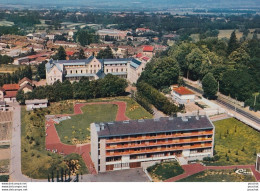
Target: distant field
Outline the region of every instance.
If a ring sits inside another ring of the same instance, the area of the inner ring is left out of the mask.
[[[235,30],[219,30],[218,40],[219,39],[225,38],[229,39],[231,35],[231,33]],[[196,42],[199,41],[199,34],[192,34],[189,36],[193,39],[192,40]],[[236,35],[237,39],[240,39],[243,35],[243,33],[238,31],[237,29],[236,31]],[[247,38],[250,39],[253,37],[253,32],[256,30],[254,29],[250,29],[250,33],[249,33]],[[258,38],[260,38],[260,34],[258,34]]]
[[[0,73],[12,73],[19,69],[20,66],[21,69],[25,67],[26,66],[21,66],[13,65],[9,64],[11,65],[7,64],[9,65],[1,65],[0,68]]]
[[[224,38],[228,38],[229,39],[231,35],[231,33],[235,30],[219,30],[219,33],[218,38],[220,39]],[[237,29],[236,31],[236,35],[237,39],[240,39],[242,37],[243,33],[238,31]]]
[[[13,26],[15,24],[13,22],[5,21],[0,21],[0,26]]]
[[[190,176],[186,178],[182,179],[176,182],[254,182],[256,181],[253,175],[244,175],[238,174],[234,171],[236,170],[205,170],[207,171],[200,172],[196,174]],[[249,169],[248,171],[250,171]]]

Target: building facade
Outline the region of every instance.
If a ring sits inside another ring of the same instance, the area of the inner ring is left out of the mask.
[[[184,87],[175,87],[177,88],[173,88],[171,92],[172,98],[173,100],[179,104],[186,104],[190,102],[194,102],[195,100],[195,93],[191,91]]]
[[[46,99],[35,99],[33,100],[26,100],[25,102],[26,106],[26,110],[29,111],[34,109],[43,108],[47,108],[48,100]]]
[[[133,168],[147,166],[148,164],[168,159],[176,159],[181,158],[189,161],[200,160],[206,157],[213,157],[214,133],[214,126],[207,116],[191,116],[186,118],[182,117],[139,120],[134,120],[118,122],[98,123],[91,123],[91,157],[97,172],[101,172]]]
[[[145,68],[146,62],[142,62],[134,58],[109,59],[98,59],[92,56],[87,59],[81,60],[57,60],[59,61],[50,60],[46,65],[46,81],[48,85],[50,85],[59,80],[61,82],[67,79],[71,82],[78,81],[83,77],[87,77],[89,80],[93,80],[98,79],[103,77],[107,74],[111,74],[126,79],[131,83],[135,83],[140,75],[140,73]],[[132,75],[135,70],[139,75]],[[130,70],[131,74],[128,76]]]

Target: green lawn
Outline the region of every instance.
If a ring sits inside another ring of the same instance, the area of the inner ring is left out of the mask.
[[[196,174],[190,176],[186,178],[182,179],[176,182],[254,182],[256,181],[253,175],[242,175],[235,173],[235,170],[205,170],[207,171],[200,172]],[[248,171],[250,171],[249,169]]]
[[[223,120],[214,122],[216,128],[215,137],[215,148],[216,154],[220,157],[219,161],[205,163],[208,165],[230,165],[245,164],[243,165],[250,164],[254,164],[256,159],[256,153],[260,152],[260,144],[256,144],[260,142],[260,133],[241,122],[233,118]]]
[[[3,159],[5,160],[0,160],[0,172],[3,173],[8,173],[9,171],[10,160],[8,159]]]
[[[185,172],[184,171],[180,165],[175,161],[170,161],[168,162],[164,162],[157,164],[156,164],[152,166],[147,168],[147,170],[155,181],[163,181],[170,178],[181,174]]]
[[[52,114],[73,113],[73,101],[68,100],[56,103],[52,103],[48,108],[27,112],[23,106],[22,111],[21,119],[22,123],[22,130],[21,135],[22,141],[21,147],[22,153],[22,173],[30,177],[35,178],[43,178],[47,179],[49,173],[49,176],[52,171],[56,172],[62,168],[65,170],[69,168],[66,163],[66,158],[60,155],[49,152],[45,150],[45,115]],[[82,158],[79,155],[75,158],[80,161],[81,167],[78,172],[87,173],[86,168]]]
[[[126,114],[127,117],[133,120],[140,119],[149,119],[153,118],[153,115],[148,112],[134,100],[132,98],[124,96],[120,97],[108,98],[103,98],[87,100],[87,102],[100,102],[117,101],[123,101],[127,103]]]
[[[71,119],[63,121],[60,124],[56,125],[56,129],[62,142],[68,144],[79,144],[86,143],[90,141],[90,124],[94,122],[101,122],[114,121],[116,117],[116,114],[118,109],[117,105],[111,104],[100,105],[102,104],[98,105],[87,105],[83,107],[82,108],[83,114],[72,116]]]

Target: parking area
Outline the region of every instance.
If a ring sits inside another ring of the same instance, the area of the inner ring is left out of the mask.
[[[81,182],[149,182],[149,180],[146,174],[144,173],[142,168],[134,168],[136,169],[131,169],[115,171],[108,172],[102,173],[96,174],[98,175],[94,175],[88,174],[90,175],[84,175],[80,181]]]

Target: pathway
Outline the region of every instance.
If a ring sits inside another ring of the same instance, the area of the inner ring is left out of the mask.
[[[32,179],[22,174],[21,169],[21,108],[19,104],[18,103],[14,103],[13,106],[14,106],[13,115],[13,121],[12,136],[11,151],[10,170],[10,177],[9,181],[14,182],[26,182],[35,181],[33,182],[40,181],[47,181],[45,180],[40,180]]]
[[[47,120],[46,121],[46,149],[48,150],[67,155],[71,153],[76,153],[82,156],[83,159],[88,169],[91,174],[97,174],[90,156],[90,144],[76,145],[69,145],[61,143],[60,139],[56,130],[55,125],[56,122],[51,119]],[[118,109],[116,117],[116,121],[128,120],[129,118],[125,116],[126,107],[126,103],[118,101],[119,102],[103,102],[85,103],[75,104],[74,107],[74,115],[82,114],[83,113],[81,109],[82,107],[86,105],[103,104],[116,104],[118,107]],[[59,116],[69,116],[65,114],[66,115],[56,115]]]
[[[255,166],[253,165],[240,165],[222,166],[204,166],[200,164],[196,163],[197,164],[193,164],[183,165],[182,168],[184,169],[184,173],[180,175],[173,177],[169,179],[165,180],[165,182],[174,182],[182,179],[197,173],[201,172],[205,170],[215,170],[232,169],[246,169],[244,168],[250,169],[253,173],[254,177],[255,177],[257,182],[260,182],[260,173],[255,170]]]

